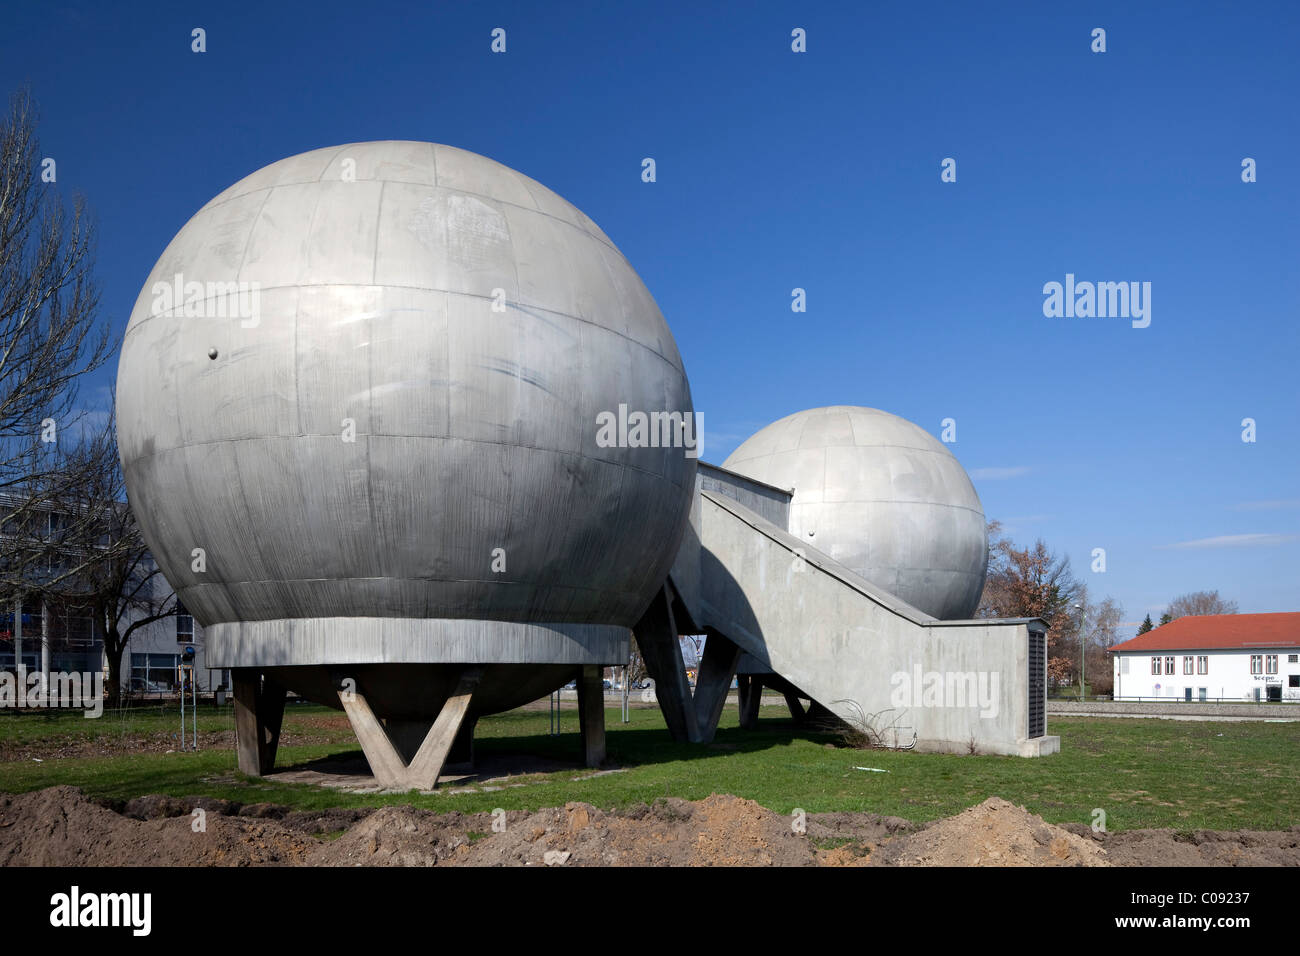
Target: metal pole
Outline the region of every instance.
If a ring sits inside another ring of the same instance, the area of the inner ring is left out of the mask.
[[[191,695],[192,703],[192,721],[194,744],[194,751],[198,752],[197,717],[197,682],[196,678],[192,678],[192,691]]]
[[[23,668],[23,644],[22,621],[23,596],[20,592],[16,600],[14,622],[15,671],[18,687],[17,699],[21,700],[26,690],[25,676]]]
[[[1086,686],[1086,608],[1082,614],[1081,639],[1081,673],[1080,700],[1085,700]]]
[[[630,718],[629,713],[629,700],[630,688],[629,683],[630,669],[626,664],[623,668],[622,683],[622,723],[629,723]]]
[[[51,659],[49,629],[49,606],[43,595],[40,604],[42,614],[41,627],[41,655],[42,693],[46,700],[46,706],[50,706],[48,699],[50,684]]]

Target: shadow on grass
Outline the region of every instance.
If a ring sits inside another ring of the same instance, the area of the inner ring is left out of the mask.
[[[616,726],[607,731],[607,757],[600,769],[611,770],[713,759],[724,753],[743,755],[787,747],[802,740],[818,744],[833,743],[836,735],[799,726],[792,719],[770,719],[761,721],[756,729],[747,731],[736,727],[720,728],[710,744],[674,742],[664,727],[637,728]],[[474,768],[462,771],[450,770],[441,777],[442,786],[471,784],[506,777],[581,771],[586,771],[580,734],[570,731],[557,735],[532,733],[476,737]],[[304,761],[278,763],[274,772],[265,779],[272,780],[280,773],[314,772],[326,776],[353,779],[371,775],[368,764],[361,749],[345,749]]]

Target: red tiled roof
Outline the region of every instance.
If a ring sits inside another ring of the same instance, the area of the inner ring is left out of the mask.
[[[1282,613],[1190,616],[1183,617],[1112,647],[1111,652],[1134,652],[1152,650],[1235,649],[1277,647],[1300,647],[1300,612]]]

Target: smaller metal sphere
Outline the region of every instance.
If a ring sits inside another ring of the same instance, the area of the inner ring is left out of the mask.
[[[967,474],[947,446],[915,424],[880,410],[853,406],[836,406],[798,412],[766,427],[743,443],[724,463],[724,467],[775,486],[793,489],[788,528],[840,563],[914,607],[940,620],[966,619],[976,611],[986,575],[987,545],[983,507]]]
[[[215,360],[218,356],[218,351],[214,346],[207,351],[208,356],[211,360]]]

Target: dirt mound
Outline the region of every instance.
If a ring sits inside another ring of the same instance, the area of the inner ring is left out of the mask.
[[[791,816],[772,812],[749,800],[716,794],[696,803],[671,797],[615,813],[577,802],[535,812],[440,813],[403,806],[302,811],[265,803],[247,805],[201,797],[147,796],[109,807],[90,799],[75,787],[57,787],[15,796],[0,793],[0,866],[30,865],[101,866],[147,865],[490,866],[839,866],[1300,865],[1300,826],[1283,831],[1196,832],[1188,835],[1155,829],[1096,835],[1082,825],[1055,826],[1004,800],[992,798],[955,816],[921,827],[904,820],[867,813],[808,814],[801,828]]]
[[[935,866],[1109,866],[1103,849],[1094,842],[1046,822],[1040,817],[997,797],[992,798],[955,816],[938,821],[913,834],[891,841],[882,848],[873,861],[876,865]]]
[[[484,815],[442,814],[406,807],[385,807],[371,813],[333,840],[317,848],[311,855],[310,864],[321,866],[431,866],[455,861],[458,850],[463,859],[476,825],[486,829],[491,825],[482,821]]]
[[[140,821],[129,818],[87,799],[78,788],[62,786],[15,796],[0,794],[0,866],[249,865],[301,864],[316,841],[273,822],[245,821],[210,811],[201,818],[188,815]]]
[[[789,817],[774,813],[751,801],[724,795],[713,795],[697,803],[671,798],[619,814],[605,812],[586,803],[570,802],[564,808],[506,816],[504,832],[492,832],[455,857],[454,862],[471,865],[735,866],[810,865],[815,859],[806,838],[794,832]]]

